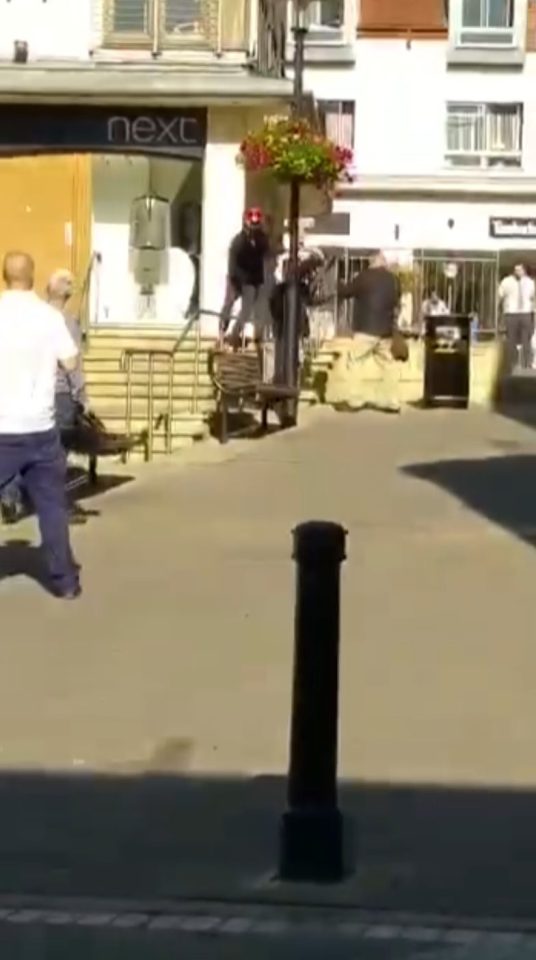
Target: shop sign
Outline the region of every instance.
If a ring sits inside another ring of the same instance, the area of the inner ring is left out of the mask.
[[[201,157],[206,143],[206,111],[202,109],[145,108],[61,105],[8,105],[0,106],[0,154],[51,152],[94,152],[145,153],[183,157]]]
[[[532,238],[536,239],[536,218],[511,218],[491,217],[489,221],[489,232],[491,237],[508,239],[512,238]]]

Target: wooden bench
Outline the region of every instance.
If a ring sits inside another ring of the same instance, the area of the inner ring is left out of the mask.
[[[129,452],[136,446],[147,443],[145,434],[135,437],[124,434],[111,433],[107,431],[101,421],[94,414],[84,414],[76,425],[61,432],[61,440],[66,452],[88,457],[88,479],[91,486],[97,486],[98,480],[98,461],[100,457],[121,456]]]
[[[261,409],[261,433],[266,433],[268,428],[268,414],[270,409],[274,409],[276,405],[288,400],[297,401],[299,397],[299,390],[280,384],[264,382],[262,378],[262,363],[258,352],[249,350],[233,352],[226,350],[216,349],[209,356],[209,371],[216,392],[219,440],[223,445],[228,439],[228,414],[232,408],[241,410],[248,404]],[[286,425],[285,421],[280,421],[282,426]]]

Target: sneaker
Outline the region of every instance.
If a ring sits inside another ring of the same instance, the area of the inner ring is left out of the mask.
[[[52,592],[54,596],[58,599],[67,600],[71,601],[79,598],[82,593],[82,589],[79,584],[65,591],[54,588]]]

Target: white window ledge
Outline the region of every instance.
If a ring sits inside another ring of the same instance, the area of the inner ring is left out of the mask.
[[[455,66],[485,65],[500,67],[522,67],[525,60],[525,50],[519,47],[513,47],[503,48],[479,46],[472,47],[465,45],[461,46],[449,45],[447,56],[448,64]]]
[[[448,63],[454,66],[469,66],[478,65],[494,67],[519,67],[523,65],[525,58],[527,19],[527,0],[513,0],[513,18],[511,27],[470,27],[462,22],[463,0],[450,0]]]

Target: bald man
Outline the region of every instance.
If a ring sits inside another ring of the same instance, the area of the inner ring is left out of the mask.
[[[11,252],[6,255],[3,265],[3,276],[6,288],[0,297],[0,490],[20,475],[39,520],[43,550],[50,578],[51,593],[66,600],[80,596],[79,573],[71,552],[65,488],[66,474],[66,461],[55,420],[55,392],[58,363],[68,372],[76,370],[78,359],[77,348],[59,311],[39,298],[34,291],[34,262],[27,253]]]
[[[78,351],[78,355],[76,367],[73,371],[68,371],[60,367],[57,374],[56,385],[56,421],[60,431],[71,428],[75,422],[77,406],[86,407],[86,393],[82,362],[82,340],[79,319],[69,312],[68,305],[74,293],[74,275],[67,269],[58,269],[53,273],[48,282],[46,290],[47,302],[61,312],[65,322]]]
[[[339,390],[347,398],[341,403],[334,404],[341,412],[358,411],[369,405],[388,413],[400,413],[399,388],[399,376],[391,347],[400,308],[401,289],[397,276],[389,269],[384,253],[378,252],[372,256],[368,267],[348,282],[338,285],[338,298],[352,300],[352,340],[339,356],[334,374]],[[363,364],[369,357],[373,358],[380,372],[380,379],[372,397],[368,396],[369,385],[362,375]]]

